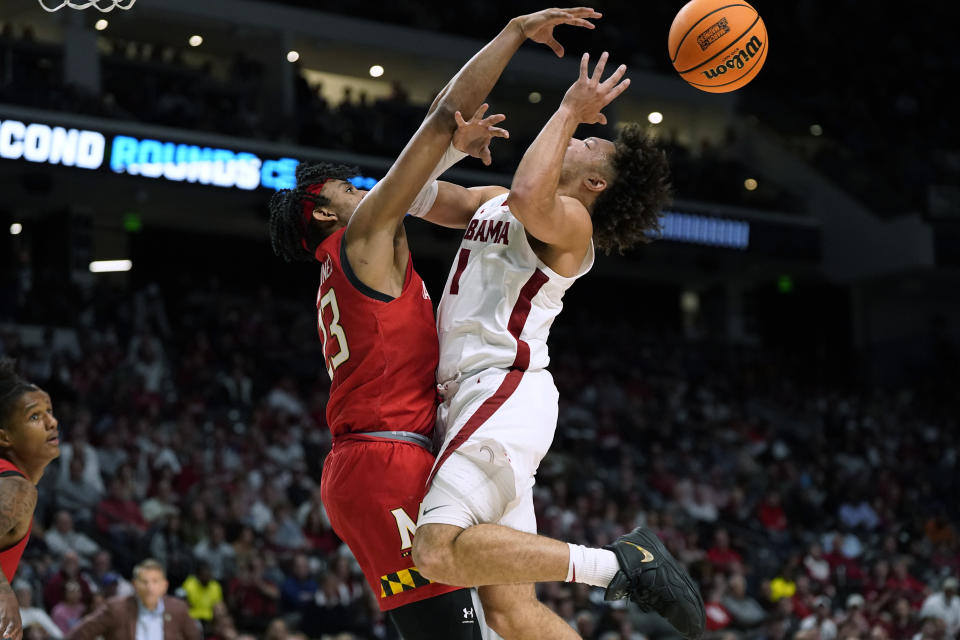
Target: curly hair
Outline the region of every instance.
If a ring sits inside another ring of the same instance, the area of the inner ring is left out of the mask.
[[[3,357],[0,361],[0,428],[5,428],[17,402],[23,393],[37,391],[38,387],[22,378],[17,372],[14,359]]]
[[[295,261],[311,261],[318,245],[329,235],[328,225],[321,224],[311,218],[309,222],[305,222],[303,216],[303,205],[308,202],[321,207],[330,204],[329,198],[308,191],[309,187],[331,179],[346,180],[359,174],[359,168],[351,166],[321,162],[319,163],[300,163],[296,170],[296,186],[292,189],[282,189],[273,194],[269,203],[270,216],[269,229],[272,247],[275,254],[288,262]]]
[[[594,203],[592,214],[595,242],[598,248],[608,254],[615,249],[621,254],[639,243],[651,242],[650,232],[658,232],[661,228],[660,221],[662,210],[672,199],[669,165],[665,154],[638,123],[628,123],[615,141],[616,150],[612,162],[614,177],[610,185],[599,195]]]

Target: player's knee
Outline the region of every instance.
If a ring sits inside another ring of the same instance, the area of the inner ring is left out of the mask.
[[[424,525],[418,529],[413,541],[412,555],[413,561],[421,575],[433,581],[448,584],[456,584],[451,581],[453,571],[453,562],[452,541],[443,536],[436,530],[434,525]]]
[[[513,638],[524,637],[524,631],[532,620],[536,620],[535,611],[529,608],[537,603],[530,603],[522,598],[511,603],[499,602],[483,602],[484,613],[486,624],[499,635],[505,638]]]

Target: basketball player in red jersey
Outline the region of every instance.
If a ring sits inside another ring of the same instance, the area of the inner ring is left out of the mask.
[[[448,222],[430,212],[437,190],[435,179],[461,156],[450,144],[456,128],[481,134],[463,142],[474,154],[489,163],[488,143],[493,135],[503,135],[494,126],[502,117],[483,118],[479,106],[525,38],[548,45],[561,57],[564,49],[553,37],[553,28],[561,24],[593,28],[588,19],[601,16],[590,8],[550,9],[512,19],[502,32],[468,62],[437,97],[422,124],[383,179],[368,193],[353,186],[347,179],[358,174],[353,168],[323,164],[298,166],[296,188],[279,191],[271,201],[270,234],[275,253],[287,260],[318,261],[320,285],[316,303],[326,367],[332,381],[326,417],[334,438],[333,449],[325,461],[321,485],[323,500],[335,532],[350,546],[375,594],[406,640],[481,638],[481,611],[468,591],[428,581],[413,566],[410,551],[424,485],[434,461],[432,446],[436,405],[435,375],[439,348],[428,291],[412,265],[402,219],[411,211],[441,225]],[[459,113],[476,114],[465,124]]]
[[[58,423],[53,415],[51,400],[48,394],[36,386],[25,381],[15,372],[13,361],[7,358],[0,360],[0,570],[0,638],[12,640],[21,640],[23,636],[18,601],[11,587],[20,559],[29,539],[37,496],[36,486],[49,463],[60,455]]]

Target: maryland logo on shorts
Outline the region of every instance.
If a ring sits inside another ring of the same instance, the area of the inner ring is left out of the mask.
[[[416,568],[411,568],[402,570],[398,572],[385,575],[380,577],[381,587],[381,598],[399,594],[431,583],[431,581],[421,575]]]

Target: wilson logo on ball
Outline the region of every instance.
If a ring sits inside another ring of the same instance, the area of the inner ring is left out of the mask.
[[[707,79],[712,79],[724,74],[729,70],[739,69],[743,69],[750,60],[756,56],[763,46],[763,42],[757,36],[753,36],[747,43],[743,49],[736,50],[725,62],[713,68],[702,72]]]
[[[724,35],[730,32],[730,28],[726,17],[722,19],[697,36],[697,41],[701,49],[705,51],[712,43],[719,39]]]
[[[687,0],[686,4],[679,10],[670,26],[667,45],[670,61],[682,79],[698,90],[715,93],[722,93],[736,90],[751,82],[762,68],[769,53],[769,37],[763,21],[754,7],[744,0]]]

